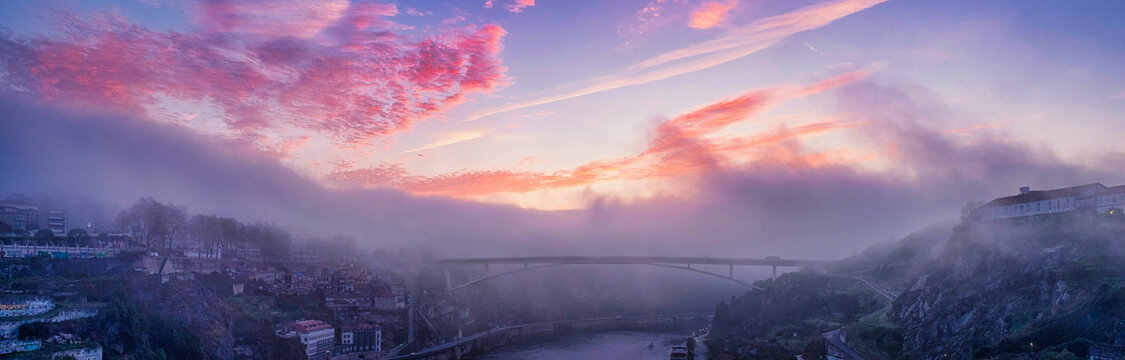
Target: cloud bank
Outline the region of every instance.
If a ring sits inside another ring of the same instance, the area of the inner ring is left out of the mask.
[[[871,70],[859,70],[843,74],[805,87],[782,87],[754,90],[733,98],[725,99],[671,119],[659,124],[648,147],[636,155],[622,158],[610,158],[594,160],[572,169],[552,172],[535,172],[497,169],[489,170],[465,170],[433,176],[421,176],[412,174],[399,164],[391,163],[373,167],[355,168],[349,165],[340,166],[328,176],[329,181],[346,187],[393,188],[419,195],[434,195],[465,198],[500,193],[524,193],[533,191],[591,185],[601,182],[616,180],[662,180],[689,174],[698,174],[732,166],[736,163],[747,160],[747,155],[761,155],[754,152],[788,139],[813,134],[862,126],[863,122],[848,122],[834,121],[807,124],[794,129],[781,129],[773,133],[744,137],[711,139],[707,137],[732,124],[745,120],[769,107],[797,98],[816,94],[861,80],[871,74]],[[426,147],[442,146],[444,141]]]
[[[0,159],[0,189],[78,194],[126,203],[145,195],[187,206],[193,212],[226,214],[248,221],[273,221],[292,229],[317,234],[349,234],[371,247],[424,247],[441,256],[576,254],[629,254],[723,256],[776,256],[829,259],[847,255],[867,244],[901,235],[934,222],[955,218],[964,203],[1009,194],[1022,184],[1042,188],[1097,181],[1116,184],[1124,180],[1105,163],[1074,163],[1059,158],[1044,146],[1007,140],[1002,128],[984,128],[967,133],[946,133],[945,129],[958,128],[956,117],[936,99],[913,87],[869,77],[841,84],[834,92],[842,123],[863,123],[848,133],[880,146],[879,158],[888,161],[886,169],[869,169],[813,150],[786,132],[816,131],[820,125],[785,130],[772,137],[765,133],[751,153],[769,154],[744,163],[708,168],[679,186],[688,196],[661,196],[631,203],[594,195],[587,210],[548,212],[430,197],[417,197],[393,190],[370,189],[332,190],[287,168],[275,153],[258,150],[243,143],[198,134],[179,125],[155,123],[116,113],[98,114],[44,108],[17,96],[0,101],[0,151],[6,155]],[[692,135],[723,123],[724,114],[756,110],[762,101],[752,94],[731,99],[670,120],[677,130],[658,132],[647,152],[669,155],[696,151],[682,135]],[[1113,152],[1102,157],[1118,165],[1125,156]],[[516,178],[508,186],[547,181]],[[817,86],[791,88],[790,92],[799,94]],[[615,164],[591,164],[608,169]]]
[[[472,94],[489,92],[502,84],[504,69],[498,57],[505,30],[494,24],[441,27],[436,33],[422,34],[388,20],[399,13],[395,5],[341,1],[259,1],[235,2],[215,0],[194,5],[192,19],[197,27],[181,32],[148,30],[115,15],[103,13],[90,16],[62,12],[55,17],[57,35],[20,36],[10,33],[0,34],[0,65],[8,89],[25,93],[49,103],[83,107],[110,105],[193,127],[203,132],[217,133],[259,142],[304,136],[322,136],[339,145],[354,146],[411,127],[412,123],[438,114]],[[210,111],[204,116],[162,116],[183,103]],[[221,118],[218,124],[190,121],[197,118]]]

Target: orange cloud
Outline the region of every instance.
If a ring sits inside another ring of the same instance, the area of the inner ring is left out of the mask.
[[[724,2],[714,1],[709,1],[702,4],[692,11],[689,22],[689,27],[700,29],[707,29],[715,26],[724,21],[727,13],[737,5],[737,1],[732,0]]]
[[[615,180],[656,180],[706,172],[734,165],[749,153],[759,149],[758,155],[767,157],[776,155],[764,151],[788,140],[810,135],[862,126],[867,123],[832,121],[820,122],[789,129],[784,128],[768,133],[746,137],[711,139],[706,137],[727,126],[746,119],[773,105],[798,97],[809,95],[855,82],[871,72],[862,70],[830,78],[806,87],[779,87],[751,91],[736,97],[719,101],[673,118],[659,125],[649,146],[637,155],[592,161],[571,169],[552,172],[538,172],[503,169],[465,170],[434,176],[412,175],[399,164],[385,164],[377,167],[354,169],[346,166],[339,168],[328,176],[329,181],[347,186],[374,187],[394,187],[413,194],[461,197],[472,197],[503,193],[523,193],[540,190],[590,185],[599,182]],[[819,163],[805,158],[802,163]]]

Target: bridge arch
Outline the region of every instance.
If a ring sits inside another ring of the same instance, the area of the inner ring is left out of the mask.
[[[446,272],[448,291],[453,292],[483,282],[502,277],[508,276],[527,271],[558,267],[572,265],[591,265],[591,263],[546,263],[533,265],[526,264],[522,267],[498,273],[488,275],[454,286],[450,283],[448,268]],[[765,290],[748,282],[737,279],[733,277],[733,268],[729,277],[724,275],[693,268],[688,264],[684,266],[660,263],[624,263],[620,264],[610,263],[592,263],[595,265],[643,265],[688,271],[722,279],[728,281],[750,288],[760,290]]]

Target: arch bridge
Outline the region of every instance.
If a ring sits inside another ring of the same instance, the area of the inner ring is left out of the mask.
[[[773,256],[762,258],[728,258],[694,257],[644,256],[537,256],[532,257],[455,258],[434,260],[428,263],[445,267],[446,288],[452,292],[485,281],[526,271],[570,265],[642,265],[662,267],[690,271],[731,281],[749,287],[756,288],[753,284],[734,278],[734,266],[767,266],[773,269],[773,277],[777,277],[777,267],[803,267],[821,264],[825,261],[788,259]],[[473,266],[482,264],[485,269],[484,275],[472,279],[462,284],[456,285],[452,284],[451,268],[455,266]],[[695,265],[728,265],[728,271],[726,275],[691,267]],[[513,265],[523,264],[519,268],[493,273],[488,272],[490,265]]]

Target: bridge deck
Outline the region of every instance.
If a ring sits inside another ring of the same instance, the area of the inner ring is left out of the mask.
[[[693,257],[642,256],[537,256],[533,257],[503,257],[481,258],[457,258],[433,260],[431,263],[451,265],[519,264],[596,264],[600,265],[623,264],[684,264],[707,265],[738,265],[761,266],[785,266],[798,267],[814,265],[825,263],[827,261],[772,258],[729,258]]]

